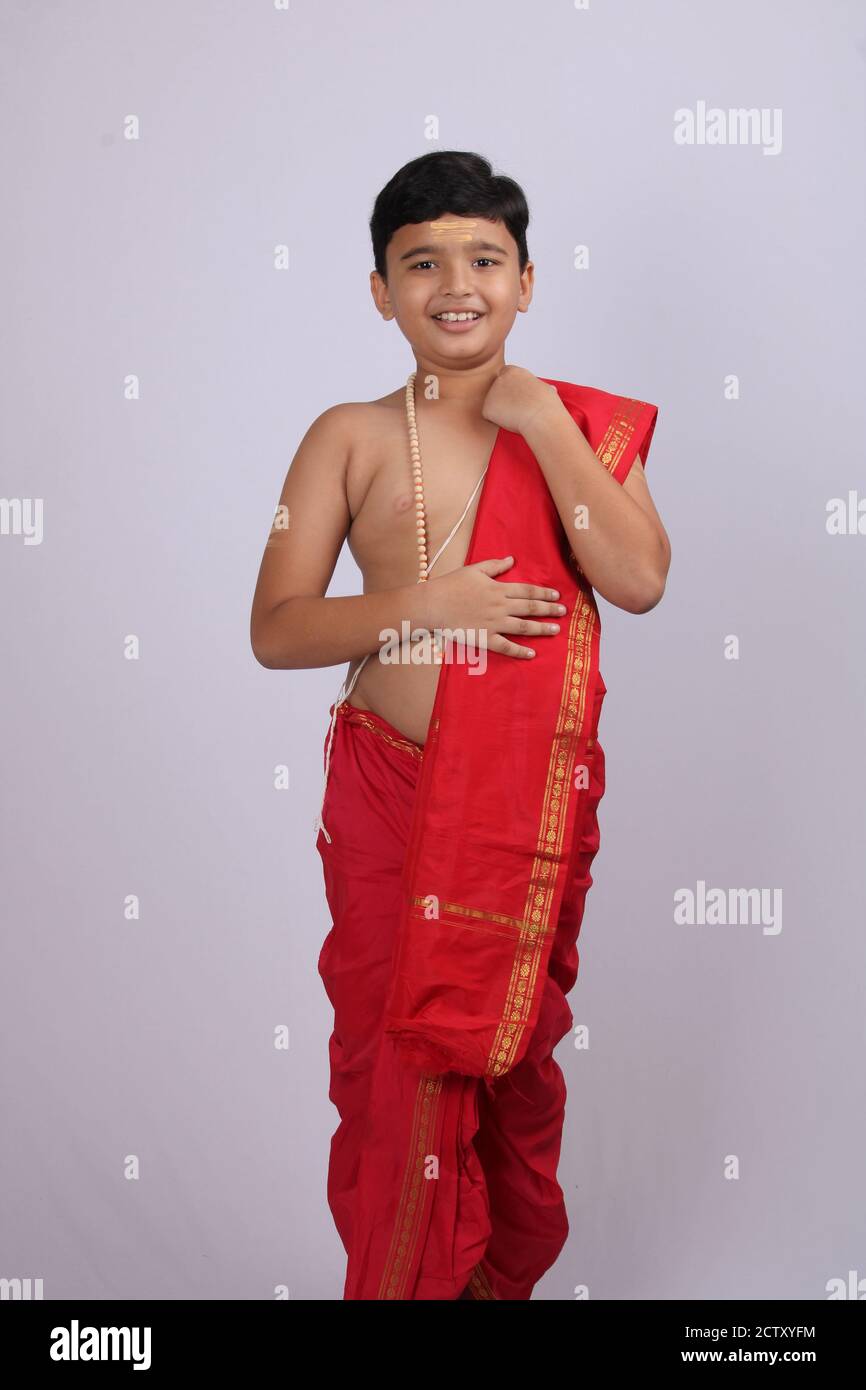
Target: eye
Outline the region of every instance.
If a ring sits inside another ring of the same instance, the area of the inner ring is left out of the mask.
[[[412,264],[409,270],[418,270],[434,264],[430,259]],[[478,264],[483,261],[492,266],[501,264],[499,261],[489,257],[479,257],[473,264]]]

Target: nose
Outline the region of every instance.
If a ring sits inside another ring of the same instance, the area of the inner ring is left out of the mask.
[[[466,297],[472,293],[468,272],[465,266],[457,265],[450,268],[443,268],[442,279],[440,285],[440,291],[445,294],[449,294],[456,298]]]

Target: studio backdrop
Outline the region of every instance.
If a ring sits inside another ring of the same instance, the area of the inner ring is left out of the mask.
[[[660,406],[647,475],[674,550],[663,603],[638,617],[600,601],[607,783],[573,993],[574,1032],[556,1050],[569,1096],[559,1175],[569,1211],[570,1239],[535,1298],[854,1298],[866,1272],[864,1208],[863,650],[866,522],[862,369],[864,32],[862,5],[846,1],[516,3],[170,0],[33,0],[2,10],[2,372],[3,810],[2,1127],[0,1137],[2,1287],[52,1298],[340,1299],[345,1259],[325,1198],[328,1147],[339,1118],[327,1095],[331,1011],[316,966],[329,921],[314,833],[329,712],[346,667],[278,672],[257,665],[248,639],[251,594],[283,479],[305,429],[330,404],[373,399],[401,387],[414,364],[406,340],[372,306],[368,220],[376,192],[404,162],[435,147],[479,151],[527,191],[536,294],[507,341],[507,362]],[[328,593],[360,593],[360,575],[345,548]]]

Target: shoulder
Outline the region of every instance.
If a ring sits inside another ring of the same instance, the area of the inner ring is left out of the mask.
[[[358,407],[356,402],[333,404],[315,417],[306,430],[305,438],[316,441],[326,439],[331,440],[350,437],[355,413]]]
[[[405,392],[400,390],[376,400],[344,402],[332,406],[320,414],[309,427],[304,442],[312,451],[327,453],[330,458],[339,457],[348,475],[354,467],[365,468],[368,462],[380,455],[382,442],[405,428]]]
[[[318,435],[342,438],[349,443],[379,431],[403,408],[402,395],[394,392],[394,396],[384,397],[378,400],[345,402],[333,405],[318,415],[309,427],[308,433],[314,432]]]
[[[307,428],[299,444],[296,459],[300,466],[318,469],[322,466],[337,469],[344,477],[358,446],[373,430],[370,414],[370,402],[341,402],[327,408],[314,418]]]

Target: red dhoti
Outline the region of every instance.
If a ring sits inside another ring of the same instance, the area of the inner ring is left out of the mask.
[[[328,1187],[330,1207],[349,1256],[345,1299],[457,1299],[467,1285],[472,1298],[527,1299],[567,1239],[568,1224],[557,1173],[565,1099],[564,1077],[552,1054],[573,1023],[566,996],[577,978],[578,937],[598,836],[596,809],[604,788],[604,756],[596,735],[605,688],[599,669],[600,618],[592,589],[578,566],[539,466],[522,436],[500,429],[487,471],[465,563],[513,553],[508,579],[556,588],[568,614],[557,637],[539,642],[531,663],[490,652],[484,672],[450,658],[440,672],[425,746],[414,744],[380,716],[338,700],[323,814],[329,833],[317,835],[333,922],[318,965],[336,1016],[331,1043],[331,1097],[341,1117],[332,1145]],[[645,462],[656,421],[655,405],[567,383],[551,382],[605,466],[621,484],[639,450]]]
[[[539,1017],[524,1057],[509,1073],[492,1081],[451,1072],[434,1077],[406,1065],[382,1025],[402,907],[402,876],[423,750],[375,713],[339,704],[323,816],[332,840],[317,836],[333,925],[322,947],[318,968],[334,1010],[334,1029],[330,1040],[331,1098],[341,1119],[332,1139],[327,1187],[329,1206],[349,1258],[344,1299],[457,1299],[465,1288],[476,1299],[529,1300],[534,1285],[555,1261],[569,1233],[563,1194],[557,1179],[566,1092],[565,1081],[552,1052],[572,1027],[573,1017],[566,999],[579,971],[577,941],[599,836],[595,809],[604,791],[604,753],[597,739],[591,764],[588,811],[574,854],[545,979]],[[595,729],[605,688],[599,683],[593,725]]]

